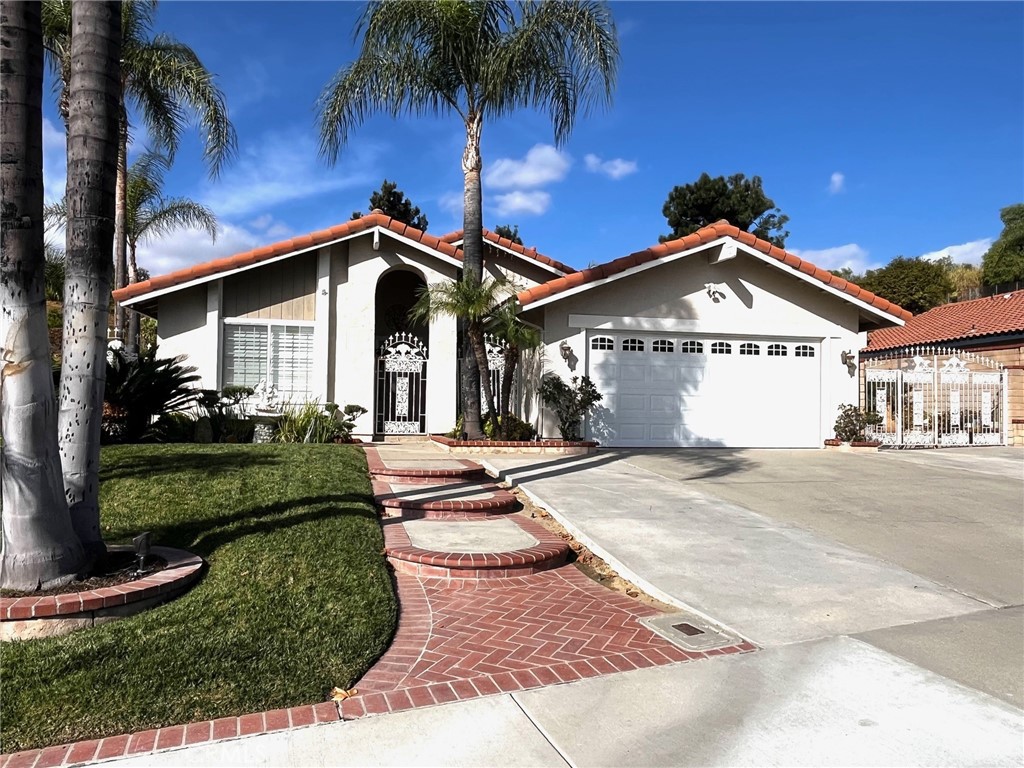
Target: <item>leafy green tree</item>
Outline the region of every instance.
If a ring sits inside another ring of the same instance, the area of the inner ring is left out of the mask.
[[[74,531],[63,491],[44,299],[43,161],[42,137],[43,47],[39,5],[18,0],[0,1],[0,69],[4,80],[0,93],[0,130],[3,136],[4,163],[0,163],[0,190],[3,202],[3,233],[0,243],[0,351],[4,367],[0,382],[0,420],[3,436],[0,445],[0,487],[3,507],[0,558],[0,587],[30,590],[62,584],[73,579],[85,562],[83,549]],[[8,227],[11,222],[28,224]]]
[[[190,47],[166,34],[152,35],[157,5],[156,0],[125,0],[122,4],[122,53],[119,77],[119,123],[114,250],[114,288],[124,287],[129,276],[127,260],[128,240],[127,178],[128,174],[128,142],[131,129],[129,107],[142,118],[148,134],[169,159],[173,159],[185,129],[195,115],[211,175],[216,176],[235,151],[237,142],[235,131],[228,117],[226,102],[212,75]],[[72,0],[43,0],[43,28],[51,65],[63,82],[57,105],[65,121],[70,68],[69,63]],[[115,333],[123,335],[126,317],[124,307],[115,307]]]
[[[1001,210],[1000,215],[1004,228],[999,237],[982,259],[982,282],[987,285],[997,285],[1024,281],[1024,203],[1009,206]]]
[[[428,226],[428,219],[421,211],[419,207],[413,205],[401,190],[397,189],[397,184],[384,179],[380,189],[372,193],[369,199],[369,211],[380,209],[384,214],[415,228],[425,232]],[[360,218],[365,214],[357,211],[352,214],[352,220]]]
[[[520,237],[518,225],[499,225],[493,229],[493,232],[501,237],[506,238],[515,244],[523,245],[523,241]]]
[[[703,172],[696,182],[672,188],[663,207],[663,214],[673,231],[661,237],[661,242],[681,238],[717,221],[724,219],[732,224],[782,248],[789,233],[784,228],[789,219],[764,192],[761,179],[758,175],[748,179],[742,173],[727,177],[721,176],[713,178]]]
[[[849,282],[860,285],[864,278],[862,276],[855,273],[851,267],[843,267],[839,269],[830,270],[831,273]]]
[[[586,0],[574,2],[527,2],[456,0],[441,2],[402,2],[398,0],[380,0],[369,3],[355,30],[363,39],[358,58],[340,69],[322,93],[318,105],[321,154],[333,165],[352,132],[372,113],[427,115],[459,115],[467,135],[461,163],[464,176],[464,281],[475,284],[481,282],[483,253],[480,138],[485,120],[502,118],[524,107],[548,113],[557,145],[565,143],[578,117],[586,116],[595,103],[610,101],[619,56],[616,32],[608,4]],[[463,372],[464,428],[473,439],[481,438],[478,376],[487,377],[486,368],[476,370],[468,354]],[[482,348],[472,350],[475,359],[487,358]]]
[[[920,313],[947,302],[954,289],[945,265],[923,259],[898,256],[885,266],[874,270],[869,270],[858,285],[916,314]]]

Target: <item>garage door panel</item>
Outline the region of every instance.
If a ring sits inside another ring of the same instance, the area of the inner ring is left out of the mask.
[[[590,351],[589,374],[604,397],[602,421],[607,430],[593,436],[610,445],[631,446],[815,447],[819,441],[820,345],[769,338],[717,339],[687,335],[629,333],[627,338],[644,340],[644,351],[620,351],[626,334],[618,334],[615,351]],[[655,339],[672,341],[671,352],[651,352]],[[708,354],[716,341],[728,343],[730,354]],[[682,352],[696,346],[685,341],[698,342],[705,353]],[[797,344],[805,346],[800,357],[795,354]],[[758,354],[740,354],[740,349],[755,350]]]

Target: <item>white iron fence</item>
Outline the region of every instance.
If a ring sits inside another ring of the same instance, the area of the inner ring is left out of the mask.
[[[970,445],[1005,445],[1008,436],[1007,373],[998,363],[966,351],[931,347],[916,347],[897,351],[885,357],[864,359],[863,409],[878,413],[883,422],[867,429],[867,437],[895,447],[920,447]]]

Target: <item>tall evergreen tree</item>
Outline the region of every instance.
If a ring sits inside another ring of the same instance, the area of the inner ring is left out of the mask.
[[[369,199],[369,211],[380,210],[386,215],[391,217],[421,231],[426,231],[428,226],[428,219],[421,211],[419,207],[413,205],[403,192],[397,188],[397,183],[384,179],[380,189],[372,193]],[[351,219],[357,219],[364,215],[360,212],[354,212]]]
[[[660,237],[661,242],[681,238],[717,221],[724,219],[732,224],[782,248],[789,233],[784,228],[789,219],[775,205],[774,201],[765,194],[761,178],[757,176],[748,179],[741,173],[727,177],[721,176],[713,178],[703,172],[696,182],[672,188],[662,211],[673,231]]]

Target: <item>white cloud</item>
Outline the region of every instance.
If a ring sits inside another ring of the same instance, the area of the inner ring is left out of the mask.
[[[218,226],[217,240],[213,242],[205,231],[197,229],[186,229],[176,230],[157,240],[140,243],[138,254],[139,265],[155,276],[211,260],[235,254],[282,239],[295,233],[280,222],[274,224],[264,231],[255,231],[244,226],[221,222]]]
[[[66,142],[65,133],[62,125],[56,125],[47,118],[43,118],[43,168],[44,200],[48,204],[58,201],[64,197],[66,186]]]
[[[845,191],[845,175],[838,171],[831,174],[828,190],[830,194],[834,195]]]
[[[536,191],[526,192],[518,190],[505,194],[497,195],[495,199],[497,206],[497,213],[502,216],[514,214],[528,214],[539,215],[544,213],[549,207],[551,200],[551,195],[543,191]]]
[[[461,221],[463,216],[464,194],[462,190],[445,192],[438,199],[437,204],[439,208]]]
[[[926,260],[934,261],[949,255],[955,264],[966,263],[980,265],[983,256],[992,246],[995,238],[985,238],[958,245],[954,245],[932,252],[924,254],[919,257]]]
[[[614,180],[620,179],[637,171],[638,167],[636,161],[629,161],[619,158],[612,159],[604,161],[598,156],[593,154],[587,154],[584,158],[586,169],[591,172],[603,174]]]
[[[346,154],[335,168],[329,167],[318,158],[318,149],[307,128],[289,134],[269,133],[249,144],[237,161],[226,167],[219,181],[210,183],[202,201],[219,216],[248,216],[281,203],[323,195],[330,192],[370,184],[380,176],[374,169],[376,158],[382,148],[373,144],[353,144],[347,149]]]
[[[531,148],[523,159],[501,158],[493,162],[484,174],[484,180],[487,185],[497,189],[527,188],[541,186],[562,180],[566,175],[571,165],[571,158],[550,145],[538,144]]]
[[[874,264],[869,261],[869,252],[857,244],[852,243],[830,248],[815,250],[805,250],[789,249],[791,253],[814,264],[822,269],[833,270],[849,267],[855,274],[863,274],[868,269],[874,268]]]

